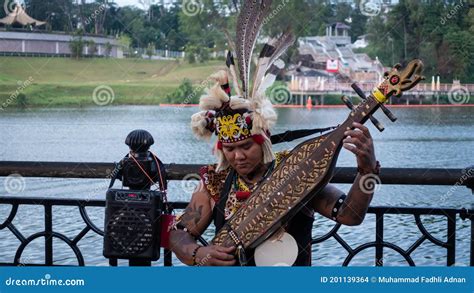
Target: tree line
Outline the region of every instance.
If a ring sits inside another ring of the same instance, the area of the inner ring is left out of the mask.
[[[383,10],[376,15],[368,15],[360,10],[360,0],[350,3],[340,1],[320,0],[275,0],[272,7],[273,11],[264,28],[263,36],[271,36],[281,32],[290,25],[298,37],[324,35],[327,24],[342,22],[351,26],[350,35],[353,42],[361,35],[367,35],[369,46],[358,51],[367,53],[373,58],[377,57],[386,66],[396,63],[403,63],[414,58],[421,58],[425,63],[427,76],[439,74],[444,81],[460,79],[464,82],[474,82],[474,0],[401,0],[387,12]],[[45,30],[111,35],[121,38],[126,46],[133,48],[153,48],[166,50],[185,51],[199,60],[207,61],[210,52],[224,50],[229,47],[228,37],[233,38],[237,12],[244,0],[211,0],[177,1],[170,5],[154,4],[160,1],[142,0],[137,1],[137,5],[120,7],[110,0],[24,0],[25,9],[35,19],[48,21]],[[296,55],[296,46],[291,49],[286,57],[289,61]]]

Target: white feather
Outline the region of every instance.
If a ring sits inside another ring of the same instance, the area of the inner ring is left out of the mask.
[[[195,114],[191,117],[191,126],[193,134],[199,139],[208,140],[212,137],[212,133],[210,130],[206,128],[208,124],[207,119],[207,111],[202,111]]]
[[[236,96],[232,96],[234,97],[231,97],[230,104],[231,109],[236,110],[250,110],[252,107],[251,102],[248,100],[241,97]]]
[[[210,89],[209,89],[207,94],[201,97],[200,102],[200,109],[203,110],[215,110],[221,108],[223,104],[229,101],[229,97],[228,96],[225,92],[220,86],[221,85],[217,84]]]
[[[266,90],[273,85],[277,77],[277,75],[273,73],[268,73],[265,77],[263,81],[257,90],[256,95],[257,96],[265,96]],[[275,61],[274,65],[279,69],[282,70],[285,66],[285,62],[284,64],[283,60],[279,59],[280,60]]]

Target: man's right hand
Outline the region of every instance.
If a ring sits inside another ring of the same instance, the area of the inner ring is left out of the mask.
[[[199,248],[196,254],[196,263],[200,266],[233,266],[236,264],[235,253],[236,247],[231,247],[227,248],[219,246],[211,245],[212,246],[207,246]]]

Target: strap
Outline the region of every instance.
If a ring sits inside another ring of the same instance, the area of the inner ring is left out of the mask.
[[[337,217],[342,206],[347,196],[346,194],[342,194],[336,202],[332,210],[331,211],[331,218],[335,221],[337,221]]]
[[[322,133],[328,131],[333,130],[337,128],[337,126],[333,126],[333,127],[322,128],[312,129],[308,129],[289,131],[271,136],[271,140],[272,144],[277,144],[285,142],[290,142],[294,140],[312,135],[316,133]]]
[[[119,163],[115,163],[115,167],[113,171],[113,175],[111,179],[111,181],[109,185],[108,189],[111,189],[113,186],[116,180],[120,176],[122,167],[122,161],[123,161],[122,159]],[[128,154],[127,154],[124,159],[128,157]]]
[[[166,192],[167,190],[167,175],[166,170],[164,165],[161,161],[154,153],[150,151],[150,152],[154,158],[157,165],[160,182],[159,180],[159,186],[160,190]]]
[[[115,181],[121,174],[121,170],[123,166],[123,160],[128,158],[132,158],[132,159],[142,172],[148,179],[153,186],[155,183],[147,172],[143,168],[140,164],[134,157],[127,154],[120,162],[115,164],[115,167],[113,172],[113,176],[109,185],[109,189],[113,187]],[[166,170],[163,163],[161,161],[154,153],[150,152],[153,157],[155,161],[159,177],[159,181],[158,183],[160,191],[164,192],[166,195],[167,187],[167,177]]]
[[[214,222],[216,229],[216,233],[224,226],[225,222],[225,207],[231,188],[234,176],[235,176],[235,170],[232,169],[229,173],[227,177],[223,188],[220,195],[219,201],[214,208],[213,213]]]

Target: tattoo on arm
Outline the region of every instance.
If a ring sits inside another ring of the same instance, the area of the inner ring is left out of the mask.
[[[193,206],[188,206],[185,210],[183,216],[181,220],[182,224],[189,229],[194,229],[202,218],[203,205],[198,206],[197,208],[195,203]]]

